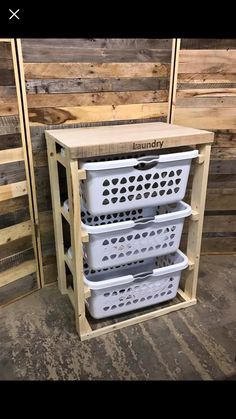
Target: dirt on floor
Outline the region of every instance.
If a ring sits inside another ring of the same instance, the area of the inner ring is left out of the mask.
[[[0,360],[0,380],[150,380],[236,380],[236,256],[202,256],[201,261],[198,294],[198,304],[180,311],[111,333],[81,343],[75,329],[74,313],[68,297],[60,294],[56,285],[45,288],[6,307],[0,309],[0,339],[1,343]]]

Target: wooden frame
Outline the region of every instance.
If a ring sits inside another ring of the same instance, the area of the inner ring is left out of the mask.
[[[202,231],[209,165],[211,144],[213,140],[213,133],[206,131],[162,123],[147,123],[128,125],[104,127],[69,129],[46,131],[46,135],[49,165],[53,209],[53,215],[57,255],[58,277],[59,288],[62,293],[68,295],[75,309],[76,327],[81,340],[92,338],[127,326],[132,325],[196,304],[196,294],[199,264]],[[148,149],[148,142],[155,143],[154,148],[164,148],[187,146],[193,146],[199,148],[199,155],[195,162],[191,197],[192,213],[190,218],[187,247],[187,254],[189,261],[189,267],[186,271],[184,288],[178,290],[177,298],[178,302],[173,302],[170,306],[155,308],[147,313],[136,315],[131,312],[128,319],[93,330],[86,316],[85,301],[91,291],[85,287],[83,282],[82,243],[88,241],[88,235],[81,230],[79,182],[86,178],[86,172],[79,168],[79,159],[83,157],[105,155],[109,155],[134,151],[134,144],[141,144]],[[62,164],[66,170],[67,185],[70,213],[66,214],[61,205],[59,188],[58,163]],[[71,262],[65,253],[63,241],[62,216],[69,223],[70,227],[72,255],[76,255]],[[67,287],[66,270],[67,265],[73,278],[73,287]],[[58,152],[62,147],[64,155]]]
[[[27,244],[25,247],[18,251],[16,246],[11,256],[10,254],[4,259],[9,261],[7,269],[2,271],[0,278],[0,289],[14,283],[14,289],[20,288],[20,280],[24,281],[24,278],[35,273],[35,284],[27,292],[26,290],[16,296],[14,290],[12,298],[2,302],[1,307],[5,306],[36,291],[41,287],[38,263],[38,259],[36,239],[36,233],[32,200],[32,194],[29,167],[28,164],[28,153],[24,128],[24,118],[21,101],[21,92],[15,41],[12,39],[0,39],[0,43],[7,43],[11,52],[11,70],[13,73],[15,89],[14,97],[15,101],[14,110],[14,117],[17,118],[14,123],[14,130],[10,124],[9,131],[4,134],[20,133],[20,143],[18,148],[8,148],[0,151],[0,165],[9,164],[17,162],[24,162],[25,179],[17,181],[13,183],[10,182],[5,185],[0,185],[0,204],[4,206],[6,200],[6,209],[9,200],[20,197],[27,197],[29,213],[29,219],[19,222],[15,220],[15,224],[13,223],[6,227],[3,227],[0,231],[0,246],[17,243],[19,241],[26,239],[32,240],[32,245]],[[26,260],[20,263],[14,264],[13,262],[14,258],[21,257],[23,253],[31,250],[31,246],[33,251],[30,260]],[[7,120],[9,115],[6,115],[6,119],[5,123],[7,128]]]

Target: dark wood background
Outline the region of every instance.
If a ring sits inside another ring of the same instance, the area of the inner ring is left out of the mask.
[[[34,206],[39,229],[38,241],[43,285],[56,281],[56,264],[49,179],[44,131],[48,129],[110,124],[116,124],[150,121],[168,121],[171,65],[172,47],[172,39],[21,39],[22,55],[19,48],[20,76],[24,79],[22,86],[26,93],[26,100],[23,104],[26,121],[28,148],[32,147],[32,161],[31,174],[36,198]],[[236,101],[236,40],[182,39],[179,54],[175,57],[179,60],[176,89],[176,98],[172,108],[173,123],[214,130],[216,140],[212,151],[202,246],[202,253],[229,253],[236,252]],[[21,143],[15,85],[10,43],[0,43],[0,150],[19,148]],[[27,226],[20,227],[20,234],[24,236],[0,246],[0,266],[7,270],[9,257],[13,255],[13,265],[33,259],[31,234],[25,236]],[[1,229],[29,220],[28,196],[24,194],[1,202]],[[16,153],[12,152],[11,156],[14,161],[1,165],[1,185],[14,184],[25,181],[24,160],[16,161]],[[36,282],[35,275],[25,276],[28,289],[33,289]],[[20,280],[7,285],[14,288]],[[21,278],[23,292],[24,286]]]
[[[236,252],[236,39],[222,39],[218,40],[210,39],[182,39],[180,46],[176,99],[173,122],[177,124],[215,131],[215,141],[212,148],[204,225],[204,231],[202,245],[202,253],[219,253]]]
[[[48,168],[44,133],[45,129],[60,127],[74,127],[116,123],[130,123],[140,121],[167,121],[172,45],[171,39],[32,39],[22,40],[23,63],[24,69],[31,142],[33,150],[33,156],[36,185],[44,280],[46,284],[56,280],[56,265]]]

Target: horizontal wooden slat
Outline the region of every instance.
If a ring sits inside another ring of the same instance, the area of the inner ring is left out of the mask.
[[[0,230],[0,245],[19,239],[32,234],[32,226],[31,221],[26,221],[12,226],[1,229]]]
[[[167,90],[169,86],[169,78],[164,78],[148,77],[131,79],[127,77],[118,79],[113,78],[109,79],[92,79],[82,78],[60,79],[31,80],[26,81],[26,90],[28,94],[35,94],[66,93],[95,92],[118,91],[116,92],[129,91],[162,90]]]
[[[108,105],[100,106],[88,106],[60,108],[42,108],[29,109],[29,119],[31,125],[66,124],[84,122],[110,121],[117,120],[128,119],[151,118],[162,116],[167,116],[168,108],[168,103],[154,103],[150,104],[140,104],[124,105],[112,106]]]
[[[9,199],[1,202],[0,207],[0,216],[6,214],[11,214],[18,210],[20,210],[24,208],[28,208],[29,204],[28,199],[28,195],[24,195],[16,198]]]
[[[210,165],[210,173],[213,174],[235,174],[236,172],[236,160],[228,160],[230,161],[222,160],[211,160]]]
[[[109,92],[81,93],[77,93],[51,94],[46,94],[28,95],[27,100],[28,106],[29,108],[60,107],[65,107],[69,104],[71,107],[76,106],[105,105],[116,105],[138,103],[161,102],[168,102],[168,90],[147,90],[145,91]]]
[[[210,108],[217,107],[221,109],[224,108],[236,108],[236,92],[235,95],[220,97],[198,97],[200,96],[189,98],[184,98],[180,99],[177,92],[177,96],[176,105],[180,107],[197,108]]]
[[[10,86],[15,84],[15,80],[14,73],[13,69],[4,68],[0,68],[0,85],[3,86]]]
[[[212,190],[208,190],[206,200],[206,210],[235,210],[236,208],[236,197],[235,190],[233,189],[225,189],[221,191],[210,189]]]
[[[25,162],[23,159],[22,161],[18,161],[4,164],[0,164],[0,185],[5,185],[20,182],[20,181],[24,181],[26,178],[25,166]]]
[[[0,150],[5,150],[11,148],[9,149],[15,148],[19,148],[21,145],[21,137],[20,133],[14,134],[1,135],[1,128],[0,131]]]
[[[0,215],[0,229],[12,226],[12,225],[21,223],[29,220],[30,218],[29,212],[29,208],[28,207],[24,207],[24,208],[16,210],[13,212],[8,212],[10,213]]]
[[[0,58],[3,59],[10,59],[12,58],[11,45],[10,40],[8,39],[1,38],[0,45]]]
[[[24,60],[27,61],[27,53],[30,59],[30,52],[34,53],[38,49],[40,58],[44,57],[47,59],[53,56],[53,62],[55,54],[62,52],[66,55],[67,53],[72,55],[72,54],[76,53],[77,48],[94,49],[94,48],[119,49],[147,49],[145,48],[154,49],[171,49],[172,41],[170,38],[167,39],[135,38],[67,38],[30,38],[31,39],[23,38],[22,43],[24,55]]]
[[[35,259],[34,250],[32,246],[32,236],[25,236],[23,238],[9,242],[1,246],[0,247],[0,253],[1,257],[0,262],[0,273],[13,267],[21,264],[26,261]]]
[[[218,74],[216,73],[225,74],[233,74],[236,80],[236,50],[229,50],[225,49],[219,50],[202,50],[181,50],[179,56],[178,74],[185,73],[205,73]]]
[[[216,130],[214,134],[214,142],[213,147],[219,147],[223,148],[227,147],[236,147],[236,130],[231,130],[221,131]]]
[[[12,115],[10,116],[0,116],[0,128],[1,126],[0,134],[2,135],[15,134],[20,132],[20,128],[19,119],[18,115]]]
[[[235,215],[225,215],[205,216],[204,220],[203,231],[204,232],[209,232],[213,233],[222,232],[236,232],[236,212]]]
[[[14,102],[10,102],[6,100],[5,103],[0,104],[0,116],[4,116],[17,115],[18,111],[18,107],[17,100],[14,100]]]
[[[25,62],[101,62],[139,62],[145,61],[170,62],[171,50],[172,39],[82,39],[60,39],[22,39],[23,58]]]
[[[17,100],[16,89],[17,88],[13,85],[14,86],[1,86],[0,84],[0,103],[4,103],[4,101],[9,100],[13,102],[16,100]]]
[[[212,148],[211,157],[211,159],[217,159],[232,160],[236,160],[236,146],[231,148],[227,147],[223,148],[219,147],[216,147]]]
[[[132,78],[143,77],[168,77],[170,73],[170,64],[152,63],[108,63],[56,63],[24,63],[25,79],[50,79],[57,78],[55,79],[72,78],[109,78],[128,77]]]
[[[181,40],[181,49],[198,49],[196,50],[203,49],[214,49],[212,50],[219,49],[236,49],[236,39],[215,39],[199,38],[201,39],[193,38],[195,39],[188,38],[184,38],[182,39]]]
[[[30,294],[38,289],[37,280],[37,276],[36,272],[35,272],[11,283],[5,286],[1,287],[0,292],[0,305],[3,306],[10,303],[14,302],[20,298]]]
[[[223,190],[215,189],[208,189],[207,192],[206,201],[206,205],[205,209],[208,211],[216,211],[220,210],[225,211],[236,210],[236,198],[235,189],[229,189],[231,188],[227,189],[221,189]],[[190,199],[190,192],[191,191],[187,190],[184,200],[189,203]]]
[[[235,254],[236,252],[236,238],[234,237],[218,237],[220,236],[212,237],[204,237],[203,235],[201,249],[201,254]],[[183,235],[181,242],[181,246],[180,248],[184,251],[186,251],[186,240],[187,242],[186,235],[184,237]]]
[[[209,238],[203,238],[201,250],[202,255],[203,254],[219,254],[236,253],[236,238],[234,237],[211,237]]]
[[[5,200],[9,200],[9,199],[25,195],[27,195],[27,182],[25,181],[21,181],[23,182],[19,182],[7,185],[1,186],[0,187],[0,202]]]
[[[36,265],[35,260],[29,260],[17,266],[7,270],[1,273],[0,280],[0,287],[4,286],[34,272],[36,272]]]
[[[227,87],[227,83],[229,88],[235,88],[236,86],[236,73],[209,73],[205,72],[199,73],[198,72],[192,73],[187,72],[185,73],[179,73],[178,76],[178,89],[179,87],[179,83],[188,83],[191,85],[187,86],[184,87],[186,88],[195,88],[191,86],[193,85],[191,84],[199,84],[200,85],[196,88],[204,88],[204,86],[199,86],[201,85],[200,84],[204,84],[207,88],[214,88],[214,86],[210,86],[207,84],[219,84],[218,88],[222,88]],[[225,84],[225,87],[220,85]]]
[[[236,127],[235,108],[225,108],[215,107],[207,108],[209,107],[198,108],[176,107],[175,112],[175,123],[181,125],[204,129],[235,129]]]
[[[235,97],[236,95],[236,88],[229,88],[225,87],[227,88],[215,88],[207,89],[209,88],[203,89],[189,89],[187,88],[183,90],[177,90],[177,99],[179,100],[185,98],[216,98]]]
[[[169,63],[171,59],[171,50],[159,49],[147,49],[143,50],[131,49],[113,49],[95,48],[91,49],[79,48],[77,47],[73,52],[71,48],[67,51],[61,47],[61,51],[54,46],[54,52],[53,56],[51,55],[49,59],[45,59],[45,54],[44,59],[40,59],[40,52],[37,57],[37,52],[34,52],[34,54],[30,54],[29,58],[24,54],[24,62],[31,62],[35,63],[40,62],[49,62],[53,61],[58,63],[65,62],[84,62],[86,63],[91,62],[98,63],[129,62],[133,63],[140,62],[152,62]],[[48,49],[46,53],[49,53]]]
[[[20,148],[16,148],[5,150],[1,150],[0,153],[0,165],[2,164],[15,162],[24,160],[23,148],[21,146]]]

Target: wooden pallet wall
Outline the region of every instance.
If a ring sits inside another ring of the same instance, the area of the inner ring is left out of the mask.
[[[205,218],[202,251],[206,253],[218,253],[236,252],[236,39],[181,39],[180,49],[177,53],[177,81],[172,110],[172,122],[183,125],[197,128],[208,129],[215,132],[215,142],[212,149]]]
[[[36,217],[39,224],[40,240],[40,245],[42,253],[43,279],[45,285],[56,280],[56,265],[47,156],[44,133],[45,129],[62,128],[120,123],[127,123],[149,121],[167,121],[169,98],[172,46],[172,39],[35,39],[23,39],[18,43],[19,57],[22,63],[21,71],[26,93],[25,112],[29,123],[28,130],[28,141],[31,141],[33,152],[33,166],[36,185],[37,209]]]
[[[4,305],[22,296],[31,292],[39,287],[39,277],[37,274],[37,265],[35,243],[34,226],[31,197],[28,172],[28,165],[24,133],[22,130],[22,114],[18,106],[19,94],[18,75],[16,63],[16,58],[15,45],[13,40],[0,40],[0,305]]]

